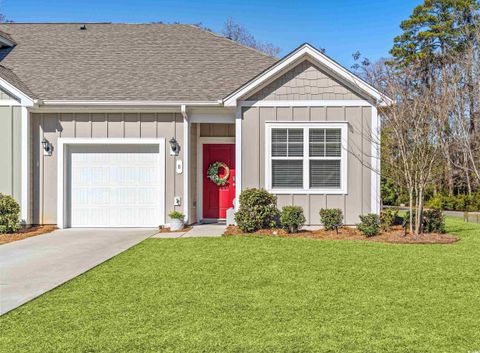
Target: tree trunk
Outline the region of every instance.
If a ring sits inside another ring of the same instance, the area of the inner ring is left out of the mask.
[[[413,201],[414,203],[413,196],[413,188],[411,187],[409,187],[409,222],[410,234],[413,234],[414,232],[413,213]]]

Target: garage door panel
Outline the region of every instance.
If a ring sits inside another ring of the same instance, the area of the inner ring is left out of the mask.
[[[158,146],[140,146],[77,146],[70,151],[71,180],[70,185],[71,212],[70,221],[72,227],[87,227],[91,226],[106,227],[124,226],[137,227],[154,227],[159,225],[160,214],[161,210],[160,204],[164,201],[160,175],[165,172],[160,164],[160,158]]]

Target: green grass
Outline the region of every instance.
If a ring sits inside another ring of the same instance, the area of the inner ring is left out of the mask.
[[[347,241],[328,241],[259,237],[240,237],[201,239],[148,240],[106,263],[0,318],[0,351],[5,352],[347,352],[469,352],[480,351],[480,226],[449,218],[448,231],[461,237],[461,241],[452,245],[402,245]]]

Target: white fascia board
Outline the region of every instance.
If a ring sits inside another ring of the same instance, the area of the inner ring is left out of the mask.
[[[26,107],[30,107],[34,106],[35,102],[35,100],[11,84],[7,81],[2,78],[0,78],[0,87],[6,91],[10,93],[16,97],[20,100],[20,105]]]
[[[235,122],[235,117],[232,113],[232,115],[226,114],[195,114],[193,113],[189,115],[190,121],[192,123],[229,123],[234,124]]]
[[[246,84],[229,96],[224,99],[224,106],[236,106],[238,100],[261,85],[267,82],[278,74],[297,63],[306,59],[314,60],[334,73],[347,82],[360,89],[380,103],[392,104],[392,100],[384,95],[372,86],[355,75],[316,49],[309,45],[305,44],[292,53],[287,56],[255,79]]]
[[[50,106],[128,106],[136,106],[145,107],[162,106],[160,107],[169,106],[177,106],[188,105],[189,107],[196,106],[222,106],[222,101],[200,102],[186,102],[164,101],[97,101],[93,101],[81,100],[77,101],[69,100],[43,100],[41,105]]]
[[[368,101],[358,99],[360,100],[292,100],[274,101],[276,100],[268,101],[239,101],[237,105],[244,107],[342,107],[346,106],[353,107],[368,107],[373,105]]]
[[[2,46],[12,47],[16,45],[16,43],[12,41],[7,38],[0,36],[0,44],[4,45]]]

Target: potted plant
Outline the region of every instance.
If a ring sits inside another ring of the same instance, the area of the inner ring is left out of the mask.
[[[184,228],[184,223],[185,215],[182,213],[178,211],[174,211],[170,213],[169,216],[171,219],[170,226],[170,230],[172,231],[176,231],[180,230]]]

